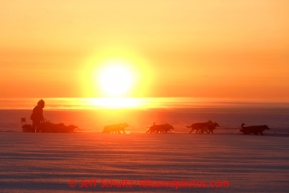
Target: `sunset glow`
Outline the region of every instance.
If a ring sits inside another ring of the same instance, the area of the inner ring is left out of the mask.
[[[142,108],[146,107],[144,102],[140,100],[132,98],[99,98],[95,99],[87,99],[88,105],[91,105],[92,107],[101,108],[114,108],[112,109],[121,108]]]
[[[133,192],[161,193],[174,192],[267,192],[288,193],[289,185],[289,0],[0,0],[0,169],[0,192],[64,193],[73,192],[112,192],[116,193]]]
[[[6,92],[0,92],[0,98],[39,98],[60,97],[69,98],[142,97],[189,97],[222,98],[252,100],[271,100],[276,101],[289,99],[289,69],[288,65],[289,43],[288,9],[289,1],[282,0],[278,1],[265,0],[239,1],[191,1],[187,0],[175,1],[137,1],[129,0],[125,2],[119,1],[95,1],[85,0],[81,2],[76,0],[66,1],[44,1],[30,0],[24,1],[17,0],[13,1],[2,1],[0,9],[1,24],[0,39],[0,53],[1,77],[0,88]],[[112,65],[106,64],[114,60]],[[108,67],[110,66],[126,66],[124,67]]]
[[[110,98],[111,97],[143,97],[150,93],[150,87],[154,79],[154,75],[153,70],[150,63],[141,55],[134,50],[129,48],[123,48],[116,46],[108,46],[86,58],[83,62],[84,66],[80,68],[80,72],[79,77],[82,83],[81,82],[82,87],[81,91],[84,97],[102,97],[100,98],[106,97]]]

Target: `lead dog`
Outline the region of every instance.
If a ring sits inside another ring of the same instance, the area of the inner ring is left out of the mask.
[[[263,125],[251,126],[245,127],[245,123],[242,123],[241,126],[243,128],[239,131],[243,132],[244,135],[252,134],[252,133],[256,135],[258,135],[260,133],[262,135],[263,135],[263,131],[268,130],[269,130],[269,127],[267,125]]]

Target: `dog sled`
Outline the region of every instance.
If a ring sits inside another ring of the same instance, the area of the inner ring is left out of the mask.
[[[24,132],[34,132],[51,133],[71,133],[75,131],[78,127],[74,125],[68,125],[68,126],[62,123],[56,124],[46,120],[46,119],[43,121],[37,129],[36,132],[32,127],[32,125],[27,123],[25,118],[21,118],[22,130]]]

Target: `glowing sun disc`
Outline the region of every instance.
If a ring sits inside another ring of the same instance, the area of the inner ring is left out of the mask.
[[[120,64],[112,64],[105,66],[101,71],[99,77],[99,83],[102,90],[106,95],[113,96],[121,96],[127,93],[131,87],[132,87],[134,78],[133,79],[133,74],[128,67],[125,66]]]

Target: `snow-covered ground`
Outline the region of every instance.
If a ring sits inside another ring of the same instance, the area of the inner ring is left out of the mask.
[[[233,134],[225,134],[203,135],[174,133],[168,134],[131,134],[125,135],[93,133],[72,133],[68,134],[40,133],[0,132],[0,192],[118,192],[285,192],[289,191],[289,136],[258,136],[252,135],[248,136]]]

